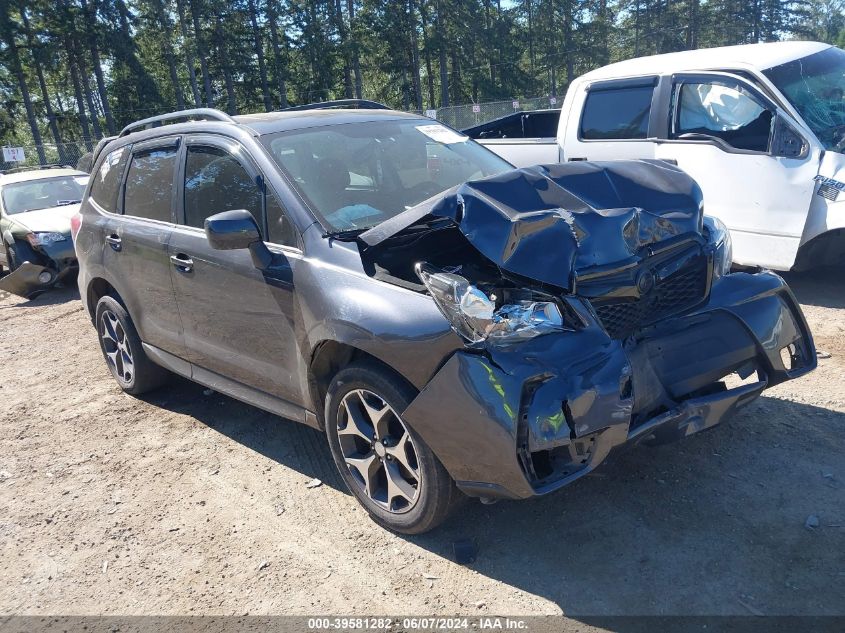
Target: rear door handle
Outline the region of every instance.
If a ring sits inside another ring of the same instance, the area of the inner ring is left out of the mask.
[[[183,253],[180,253],[176,255],[170,256],[170,261],[176,268],[182,272],[191,272],[193,268],[194,263],[192,259]]]
[[[113,250],[117,251],[121,250],[122,241],[118,234],[113,234],[106,236],[105,241],[110,245]]]

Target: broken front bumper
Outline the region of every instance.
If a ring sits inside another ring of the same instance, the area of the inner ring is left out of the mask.
[[[66,240],[39,247],[35,252],[37,261],[31,262],[25,262],[14,271],[5,276],[0,278],[0,290],[27,298],[32,298],[47,290],[68,275],[79,270],[72,240]]]
[[[586,303],[573,303],[591,325],[580,331],[542,336],[510,348],[490,348],[484,353],[461,351],[454,354],[408,407],[403,416],[431,448],[464,492],[474,496],[522,498],[551,492],[595,469],[614,449],[631,441],[670,441],[710,428],[774,384],[802,375],[816,367],[815,348],[803,314],[789,288],[777,274],[730,274],[713,285],[707,304],[682,316],[669,318],[647,328],[625,342],[609,338]],[[736,373],[739,386],[729,389],[721,379]]]

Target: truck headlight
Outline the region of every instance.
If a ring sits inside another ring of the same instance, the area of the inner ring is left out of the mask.
[[[67,236],[62,233],[56,232],[36,232],[32,233],[28,233],[26,237],[29,243],[33,246],[45,246],[57,242],[61,242],[67,240]]]
[[[729,273],[732,265],[732,239],[729,231],[725,224],[717,218],[710,216],[704,216],[704,225],[708,235],[708,239],[713,249],[714,255],[714,281]]]
[[[417,274],[454,330],[469,343],[479,343],[486,340],[497,345],[528,339],[544,334],[568,329],[558,306],[554,302],[539,300],[522,300],[497,307],[494,299],[460,275],[437,270],[425,264],[417,264],[415,268]]]

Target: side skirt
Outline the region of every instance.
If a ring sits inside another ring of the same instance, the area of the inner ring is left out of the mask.
[[[319,423],[315,414],[307,409],[230,379],[187,362],[170,353],[142,342],[143,349],[151,360],[157,364],[177,374],[216,391],[286,419],[305,424],[321,430]]]

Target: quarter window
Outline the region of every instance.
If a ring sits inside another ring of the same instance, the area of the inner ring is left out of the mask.
[[[224,150],[216,147],[189,147],[185,175],[184,205],[185,211],[185,225],[202,228],[207,217],[227,210],[244,209],[251,213],[259,227],[263,226],[261,210],[261,192],[255,181],[236,158]]]
[[[601,89],[588,91],[581,122],[581,138],[586,140],[629,139],[647,139],[649,117],[654,89],[652,85]]]
[[[677,102],[679,104],[675,137],[680,138],[685,134],[704,135],[721,139],[734,148],[764,152],[768,150],[771,128],[773,117],[772,113],[749,94],[737,88],[711,83],[685,83],[680,86]]]
[[[109,212],[115,212],[116,208],[120,182],[129,152],[128,147],[122,147],[108,154],[92,177],[93,181],[90,195],[97,203]]]
[[[175,147],[169,147],[143,151],[133,154],[126,180],[124,200],[124,214],[167,222],[171,222],[173,172],[177,151]]]

